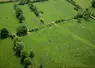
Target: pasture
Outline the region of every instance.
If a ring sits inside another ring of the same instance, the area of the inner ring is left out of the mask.
[[[74,10],[74,6],[66,1],[64,0],[48,0],[50,1],[42,2],[37,2],[32,4],[37,7],[38,11],[43,11],[43,14],[41,14],[41,18],[45,19],[44,20],[44,24],[43,25],[40,21],[40,18],[35,16],[34,14],[29,8],[27,4],[18,6],[22,9],[25,20],[24,24],[25,23],[28,29],[44,27],[45,28],[38,30],[40,31],[33,32],[29,32],[27,36],[23,36],[22,39],[25,45],[25,51],[26,49],[29,53],[30,52],[32,48],[33,52],[34,50],[35,56],[32,61],[33,61],[33,64],[34,68],[39,68],[40,65],[43,65],[43,68],[72,68],[91,67],[95,67],[95,20],[91,19],[88,20],[90,21],[81,20],[81,23],[78,23],[77,20],[73,19],[56,24],[56,23],[51,26],[47,26],[48,23],[51,23],[57,20],[62,19],[66,19],[74,17],[78,12]],[[13,43],[11,39],[10,38],[6,38],[8,39],[0,40],[0,68],[23,68],[23,67],[20,63],[19,58],[15,57],[12,49],[13,45]],[[17,26],[19,25],[18,21],[15,16],[15,11],[14,13],[13,4],[15,3],[7,3],[3,4],[0,4],[0,29],[4,27],[5,27],[9,30],[10,34],[12,32],[14,32],[15,34]],[[91,5],[91,0],[74,0],[76,3],[77,4],[84,9],[89,8]],[[94,13],[95,11],[95,10],[91,8],[90,11]],[[2,7],[2,11],[1,9]]]

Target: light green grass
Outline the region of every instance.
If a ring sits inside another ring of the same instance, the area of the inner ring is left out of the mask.
[[[86,66],[86,67],[90,66],[94,66],[95,64],[94,65],[95,58],[94,60],[95,54],[94,56],[95,51],[94,53],[95,48],[94,44],[94,38],[91,40],[87,39],[88,38],[90,37],[86,36],[89,35],[95,37],[95,36],[91,35],[88,31],[88,34],[87,33],[83,36],[83,32],[82,35],[83,37],[81,37],[81,31],[82,30],[85,28],[83,28],[78,24],[74,23],[66,22],[68,23],[64,24],[53,26],[50,28],[46,28],[38,32],[34,33],[32,33],[28,36],[24,38],[25,46],[26,49],[30,51],[32,48],[35,52],[35,56],[36,55],[34,59],[35,63],[36,66],[37,64],[37,66],[41,64],[42,64],[46,67],[44,68],[57,68],[61,67],[65,65],[68,67],[82,67]],[[79,30],[77,27],[80,26],[81,29],[80,32],[80,34],[77,34],[73,32],[74,30],[77,31]],[[78,29],[73,29],[75,27]],[[92,41],[93,41],[93,43],[91,42]],[[88,37],[86,38],[84,37]]]
[[[95,54],[94,56],[95,50],[95,41],[94,43],[95,37],[95,31],[94,33],[95,27],[94,27],[95,25],[94,20],[86,21],[82,20],[82,23],[80,24],[75,20],[70,20],[72,21],[64,22],[61,24],[55,25],[51,27],[47,27],[43,29],[38,32],[30,33],[28,36],[24,37],[23,42],[24,40],[26,50],[31,51],[29,50],[33,49],[35,53],[34,63],[36,68],[41,64],[46,68],[59,68],[64,66],[71,67],[95,67]],[[49,0],[48,2],[36,3],[33,5],[37,6],[39,10],[44,11],[44,13],[41,17],[44,19],[46,24],[59,19],[62,18],[68,18],[73,17],[76,13],[77,12],[73,10],[74,6],[65,1],[61,0],[56,1],[54,0]],[[89,7],[90,3],[88,1],[87,4],[89,4],[84,6],[83,2],[85,2],[86,1],[81,2],[83,1],[78,2],[79,0],[77,2],[82,8],[86,8]]]
[[[19,59],[14,55],[12,47],[13,47],[13,44],[10,38],[8,38],[4,40],[0,40],[0,68],[22,68],[22,65],[21,65],[19,60],[21,59]]]
[[[55,21],[60,19],[60,18],[64,19],[65,18],[69,18],[74,16],[77,12],[73,9],[75,7],[64,0],[50,0],[46,2],[36,3],[33,5],[37,6],[38,10],[42,11],[45,13],[41,16],[45,21],[45,23],[50,23],[51,21]]]
[[[95,67],[95,21],[93,20],[89,20],[88,22],[83,20],[81,24],[79,22],[78,24],[76,20],[69,20],[71,21],[63,22],[64,23],[54,25],[50,27],[46,27],[42,29],[37,32],[33,32],[28,34],[27,36],[23,37],[23,41],[25,44],[25,48],[29,53],[31,49],[33,49],[35,53],[35,56],[33,60],[33,64],[35,68],[38,68],[41,63],[44,67],[45,68],[59,68],[64,66],[69,67],[90,67]],[[50,0],[47,2],[34,3],[34,4],[38,9],[39,11],[43,11],[44,13],[44,14],[40,16],[45,20],[45,25],[52,22],[53,21],[58,20],[61,18],[69,18],[74,16],[78,13],[74,10],[74,6],[64,0]],[[12,45],[14,44],[12,42],[9,38],[1,41],[0,39],[0,61],[4,62],[1,64],[0,65],[1,68],[4,68],[6,66],[5,68],[19,68],[23,68],[20,64],[18,59],[13,55],[12,49]],[[5,10],[5,9],[0,10],[2,16],[0,16],[0,28],[5,27],[6,27],[10,30],[8,31],[14,31],[18,24],[17,23],[16,25],[17,21],[13,12],[12,4],[0,4],[0,7],[5,7],[3,8],[10,7],[10,11],[9,9],[7,13]],[[25,17],[25,23],[29,29],[42,26],[45,26],[40,23],[39,18],[38,18],[32,13],[28,7],[28,5],[23,5],[25,6],[19,6],[23,11],[23,13]],[[86,8],[90,6],[90,0],[76,0],[76,3],[80,5],[82,8]],[[6,26],[5,22],[9,22],[11,24],[6,24],[9,26]],[[6,16],[7,14],[9,18],[7,21]],[[87,1],[86,5],[85,2],[85,1]],[[8,50],[8,52],[5,51]],[[5,56],[9,55],[8,56],[8,57]],[[7,62],[4,61],[8,60],[7,61]],[[7,64],[8,62],[8,66]],[[4,13],[6,14],[3,14]],[[5,42],[7,43],[4,43]]]
[[[7,3],[9,4],[5,3],[7,4],[0,4],[0,29],[5,28],[6,28],[10,31],[8,32],[15,32],[16,28],[18,25],[18,21],[15,16],[15,13],[13,9],[13,3]]]

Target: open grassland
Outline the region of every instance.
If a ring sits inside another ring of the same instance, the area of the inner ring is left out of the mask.
[[[33,49],[35,53],[35,56],[33,60],[33,64],[35,68],[39,68],[38,67],[41,63],[44,67],[45,68],[60,68],[66,66],[67,68],[72,67],[72,68],[75,67],[95,67],[95,20],[89,19],[91,20],[87,21],[82,20],[82,23],[77,23],[77,21],[72,19],[68,21],[60,23],[61,24],[56,24],[50,27],[48,26],[42,29],[37,32],[33,32],[28,34],[27,36],[23,37],[23,40],[25,44],[25,49],[30,52],[31,49]],[[70,18],[76,15],[78,13],[74,10],[74,6],[64,0],[50,0],[46,2],[34,3],[34,4],[38,9],[39,10],[44,12],[44,14],[40,16],[44,19],[45,23],[46,24],[42,24],[38,18],[33,14],[28,7],[28,5],[20,6],[19,7],[23,10],[23,14],[25,17],[25,23],[29,29],[37,27],[40,27],[52,22],[53,21],[59,20],[60,18],[65,19]],[[1,40],[0,41],[0,60],[2,63],[0,62],[0,68],[22,68],[19,61],[18,60],[14,55],[12,51],[13,44],[11,40],[8,38],[9,39]],[[17,25],[18,27],[18,22],[15,17],[15,15],[13,9],[13,3],[8,3],[10,4],[0,4],[0,8],[2,8],[2,10],[0,10],[0,28],[6,27],[11,32],[15,32]],[[91,0],[76,0],[74,1],[84,9],[90,7],[91,4],[90,3]],[[84,2],[87,1],[86,3]],[[7,11],[5,10],[8,9]],[[93,11],[94,13],[94,8]]]
[[[50,23],[52,21],[59,20],[60,18],[64,19],[65,18],[69,18],[74,16],[74,14],[75,16],[77,12],[73,9],[75,7],[64,0],[50,0],[47,2],[37,3],[33,4],[36,5],[39,10],[44,12],[45,13],[41,16],[45,21],[45,23]]]
[[[0,29],[3,28],[3,27],[8,29],[10,33],[11,32],[15,32],[16,30],[17,25],[18,27],[18,22],[15,16],[15,14],[13,8],[13,3],[7,3],[9,4],[5,3],[7,4],[0,4]]]
[[[82,20],[82,22],[80,25],[76,20],[72,20],[70,21],[64,22],[61,24],[55,24],[55,25],[51,27],[47,27],[43,29],[38,32],[32,33],[25,37],[24,40],[26,46],[25,47],[26,49],[30,51],[31,49],[32,48],[35,52],[36,55],[34,59],[35,63],[35,66],[40,66],[38,65],[43,64],[45,68],[58,68],[63,66],[72,67],[93,67],[95,66],[94,62],[95,60],[94,56],[95,58],[94,52],[95,54],[95,31],[94,33],[95,27],[94,27],[95,25],[94,20],[90,20],[89,22]],[[57,19],[64,18],[69,18],[75,15],[76,13],[73,8],[75,8],[72,5],[65,1],[61,0],[56,1],[52,0],[53,1],[50,1],[42,3],[35,3],[35,4],[38,8],[40,10],[44,11],[44,14],[42,16],[44,19],[46,24],[52,21],[59,20]],[[78,2],[79,0],[76,3],[80,5],[84,9],[89,7],[90,5],[90,1],[87,2],[87,5],[84,6],[84,3],[82,1]],[[60,6],[64,5],[63,6],[63,7]]]

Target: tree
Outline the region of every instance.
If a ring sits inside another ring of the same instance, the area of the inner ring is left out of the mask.
[[[23,50],[22,50],[20,55],[21,57],[21,63],[23,64],[24,63],[24,59],[28,57],[28,55],[27,51]]]
[[[23,23],[21,24],[19,24],[21,25],[17,27],[17,34],[18,36],[22,36],[27,34],[27,28],[25,24]]]
[[[20,0],[19,3],[19,5],[24,5],[25,4],[25,0]]]
[[[25,57],[24,64],[24,68],[28,68],[28,66],[32,64],[32,62],[30,58],[28,56],[26,59]]]
[[[20,56],[21,52],[22,51],[24,47],[24,43],[22,42],[16,42],[16,46],[14,47],[15,53],[17,56]]]
[[[14,4],[13,7],[16,11],[17,8],[17,4]]]
[[[17,44],[17,42],[22,42],[22,38],[20,37],[16,37],[18,36],[14,37],[13,41],[14,45],[13,49],[15,50],[15,48]]]
[[[16,35],[14,34],[16,33],[11,33],[10,36],[11,39],[14,39]]]
[[[23,23],[24,19],[25,19],[23,15],[24,14],[20,14],[18,18],[19,19],[19,23]]]
[[[14,10],[16,10],[16,16],[18,19],[20,15],[23,14],[22,10],[18,7]]]
[[[42,66],[41,64],[39,68],[43,68],[43,64]]]
[[[2,28],[1,31],[1,38],[3,39],[8,37],[9,36],[9,32],[8,32],[7,28]]]
[[[95,0],[92,0],[92,7],[95,8]]]
[[[29,56],[29,57],[33,58],[34,57],[34,53],[32,49]]]
[[[30,3],[30,0],[26,0],[26,4]]]

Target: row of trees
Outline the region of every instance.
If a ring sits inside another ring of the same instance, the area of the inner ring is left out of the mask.
[[[34,14],[38,17],[40,16],[39,12],[35,6],[31,3],[28,4],[28,5],[31,11],[35,13]]]
[[[24,48],[24,44],[22,40],[22,38],[15,36],[13,40],[14,46],[13,45],[13,50],[16,56],[20,57],[22,59],[20,61],[22,62],[20,63],[24,65],[24,68],[32,68],[33,67],[32,64],[32,60],[35,55],[34,56],[34,51],[32,49],[28,55],[28,53]]]
[[[18,19],[20,23],[23,23],[25,19],[23,15],[23,12],[17,5],[16,3],[14,6],[14,8],[16,15],[17,20]]]

